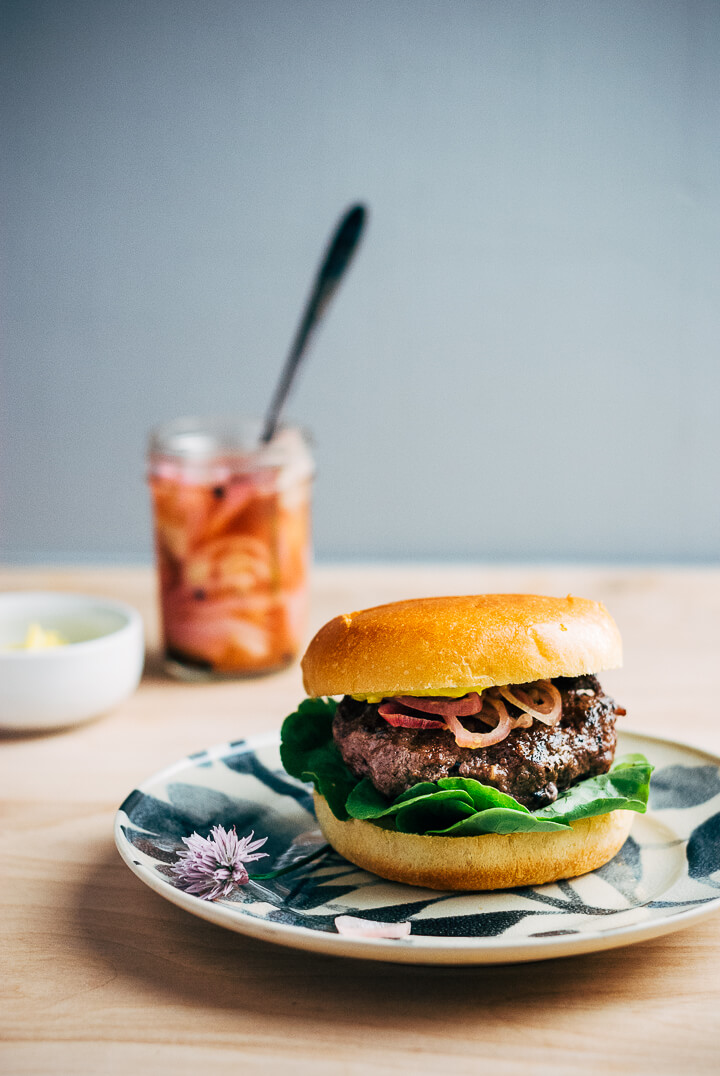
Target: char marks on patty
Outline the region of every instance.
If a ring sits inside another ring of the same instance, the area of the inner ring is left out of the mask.
[[[598,680],[590,675],[552,680],[562,695],[562,719],[552,729],[535,719],[530,729],[517,728],[500,743],[481,749],[460,748],[449,730],[413,729],[390,726],[379,714],[377,705],[356,701],[346,695],[340,702],[333,723],[333,735],[347,767],[359,778],[368,777],[379,792],[392,800],[418,782],[451,777],[470,777],[513,796],[532,811],[553,802],[559,793],[583,778],[607,772],[612,764],[616,743],[615,720],[617,711],[613,700],[603,692]],[[469,717],[462,722],[477,731],[487,731],[487,725]],[[520,712],[510,705],[510,713]]]

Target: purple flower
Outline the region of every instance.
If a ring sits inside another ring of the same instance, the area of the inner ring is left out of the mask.
[[[244,838],[238,838],[235,827],[229,832],[219,825],[214,827],[207,839],[195,832],[188,838],[181,838],[189,850],[179,852],[177,861],[171,867],[182,889],[205,900],[215,900],[221,897],[226,897],[237,887],[246,884],[250,879],[244,864],[265,857],[266,853],[256,851],[266,843],[267,837],[253,841],[254,831]]]

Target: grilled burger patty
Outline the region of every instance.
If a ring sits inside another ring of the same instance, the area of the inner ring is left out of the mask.
[[[583,778],[607,772],[612,764],[616,743],[615,721],[618,711],[613,700],[605,694],[595,676],[553,679],[562,696],[562,720],[553,728],[534,719],[532,727],[514,729],[505,740],[485,748],[475,749],[458,747],[450,730],[414,729],[390,726],[378,713],[378,706],[344,697],[339,703],[333,723],[333,736],[347,767],[359,778],[368,777],[377,790],[392,800],[418,782],[456,776],[473,778],[511,795],[532,811],[553,802],[559,793]],[[487,726],[472,718],[463,718],[463,723],[473,731],[487,731]],[[513,705],[507,705],[512,714],[520,713]]]

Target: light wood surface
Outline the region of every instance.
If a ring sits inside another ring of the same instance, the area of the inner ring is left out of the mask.
[[[122,863],[112,841],[113,812],[131,789],[154,771],[199,748],[276,728],[302,695],[298,666],[272,677],[245,682],[190,686],[165,678],[158,658],[153,579],[149,569],[1,570],[0,589],[53,588],[120,597],[139,607],[145,618],[150,646],[146,675],[138,693],[118,710],[91,724],[53,735],[0,737],[0,799],[3,810],[0,881],[0,1072],[9,1076],[32,1074],[224,1073],[494,1073],[720,1073],[720,914],[675,935],[622,949],[543,963],[489,968],[409,967],[315,956],[241,937],[188,915],[148,890]],[[558,594],[571,592],[605,601],[620,625],[625,644],[625,667],[602,677],[604,684],[627,708],[626,727],[667,735],[720,753],[720,716],[717,695],[720,648],[720,570],[436,567],[386,566],[318,568],[314,577],[313,630],[332,615],[387,600],[430,594],[508,590]]]

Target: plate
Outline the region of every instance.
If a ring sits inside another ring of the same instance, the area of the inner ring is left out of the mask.
[[[655,766],[648,814],[636,816],[628,842],[608,865],[583,877],[542,886],[492,892],[446,893],[389,882],[353,866],[333,851],[272,881],[253,881],[212,903],[184,892],[173,884],[170,866],[183,846],[181,839],[195,831],[206,837],[214,824],[269,838],[264,848],[270,858],[251,865],[250,870],[268,872],[311,853],[325,844],[314,819],[310,787],[288,776],[280,764],[278,736],[235,742],[195,753],[147,780],[127,797],[115,816],[115,839],[121,855],[133,872],[156,893],[195,915],[240,933],[308,951],[404,963],[461,965],[526,962],[597,951],[653,938],[696,922],[720,907],[720,759],[690,746],[626,732],[619,737],[619,753],[643,752]],[[393,923],[410,922],[411,934],[398,940],[339,935],[334,920],[342,915]]]

